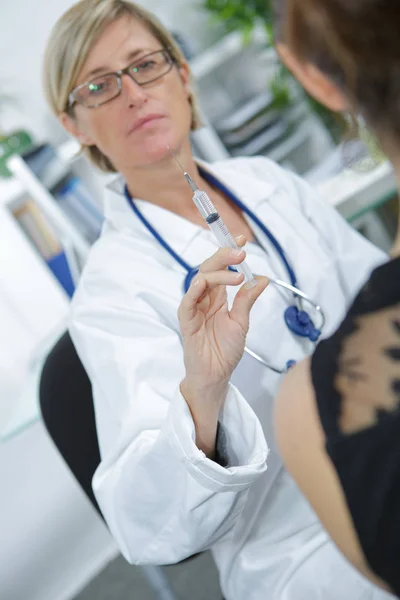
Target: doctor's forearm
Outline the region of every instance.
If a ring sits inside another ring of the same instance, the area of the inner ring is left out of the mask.
[[[195,442],[198,448],[203,451],[209,459],[215,460],[216,456],[216,443],[219,415],[228,391],[228,384],[224,383],[217,387],[200,389],[194,386],[189,380],[185,379],[181,384],[181,392],[189,407],[195,427],[196,438]]]

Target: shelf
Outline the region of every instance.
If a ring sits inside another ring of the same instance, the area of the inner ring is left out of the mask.
[[[263,28],[256,28],[253,33],[251,40],[251,44],[244,46],[242,33],[234,32],[227,35],[218,42],[210,47],[199,55],[194,57],[190,62],[190,69],[193,77],[197,82],[207,76],[220,67],[227,61],[242,53],[248,48],[258,46],[262,47],[263,55],[267,55],[274,59],[276,55],[274,48],[264,48],[266,40]]]
[[[52,188],[70,172],[70,165],[77,156],[80,148],[78,143],[74,140],[69,140],[57,148],[55,148],[56,153],[61,159],[62,165],[54,168],[43,181],[44,186],[48,189]],[[8,205],[16,200],[25,193],[25,189],[21,182],[12,177],[8,179],[0,179],[0,206]]]
[[[305,122],[298,126],[294,132],[286,139],[266,154],[268,158],[278,163],[282,162],[289,157],[291,153],[298,149],[310,137],[309,124]]]
[[[21,183],[13,178],[7,179],[0,179],[0,206],[3,206],[15,200],[19,197],[24,193],[24,189]]]
[[[381,205],[388,199],[396,194],[397,190],[397,185],[392,165],[388,161],[367,173],[358,173],[350,169],[346,169],[336,176],[317,186],[318,193],[338,210],[346,219],[351,220],[370,210]]]

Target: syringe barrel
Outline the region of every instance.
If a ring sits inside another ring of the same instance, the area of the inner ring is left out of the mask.
[[[212,222],[209,222],[209,226],[214,235],[221,247],[224,247],[238,249],[239,247],[227,228],[221,217],[220,217]],[[235,265],[235,269],[239,272],[243,274],[245,278],[245,282],[251,287],[256,285],[253,275],[246,261],[243,261],[240,265]]]
[[[229,231],[207,194],[204,191],[198,190],[193,194],[193,200],[202,216],[206,221],[218,242],[221,247],[239,248],[235,240]],[[256,285],[256,282],[250,269],[245,261],[239,265],[234,267],[245,276],[245,281],[249,287]]]
[[[206,192],[197,189],[193,196],[193,200],[195,204],[203,218],[207,221],[210,216],[214,214],[218,214],[216,208],[215,208]]]

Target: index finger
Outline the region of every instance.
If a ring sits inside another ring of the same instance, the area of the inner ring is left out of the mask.
[[[241,247],[245,245],[246,241],[245,236],[238,236],[235,240],[239,248],[238,249],[230,248],[221,248],[208,259],[203,262],[199,270],[204,273],[222,270],[232,265],[240,264],[244,260],[246,253]]]
[[[204,277],[197,275],[193,280],[187,292],[184,296],[178,309],[178,318],[181,323],[184,318],[189,321],[194,317],[196,310],[196,306],[198,302],[201,297],[205,292],[207,287],[207,283]]]

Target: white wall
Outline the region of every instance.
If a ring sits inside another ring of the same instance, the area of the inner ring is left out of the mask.
[[[0,127],[7,129],[17,126],[24,126],[40,140],[47,139],[56,144],[65,138],[62,129],[48,111],[41,88],[41,66],[43,53],[50,30],[57,19],[75,2],[71,0],[0,0],[0,91],[4,90],[18,98],[18,106],[12,110],[8,108],[2,117],[0,113]],[[142,0],[141,3],[148,9],[156,13],[167,27],[176,31],[185,33],[196,50],[206,47],[216,34],[214,29],[209,26],[209,16],[196,6],[201,3],[197,0]]]

